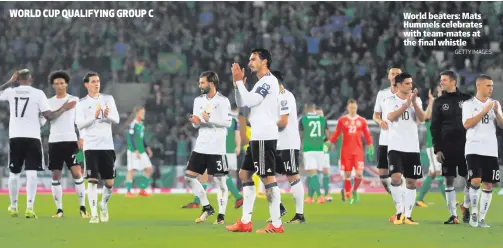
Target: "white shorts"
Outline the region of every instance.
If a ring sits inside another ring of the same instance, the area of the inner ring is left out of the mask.
[[[228,164],[228,169],[233,171],[237,171],[237,157],[235,153],[228,153],[225,155],[227,166]]]
[[[152,166],[151,162],[147,154],[148,153],[141,153],[139,158],[138,159],[135,153],[128,150],[127,153],[127,167],[128,171],[131,170],[139,170],[137,171],[143,170],[147,168],[151,168]]]
[[[319,171],[323,170],[325,168],[329,168],[329,164],[327,163],[326,162],[326,154],[322,151],[316,152],[318,151],[313,151],[311,152],[305,152],[303,153],[303,157],[304,169],[307,170],[315,170],[315,169]]]
[[[330,154],[326,153],[324,155],[324,164],[328,166],[326,167],[330,167]]]
[[[436,156],[434,153],[434,148],[426,148],[426,150],[429,160],[429,172],[431,173],[436,172],[440,172],[442,168],[442,164],[437,161]]]

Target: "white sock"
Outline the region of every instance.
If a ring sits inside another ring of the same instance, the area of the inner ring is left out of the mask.
[[[407,188],[404,190],[405,194],[405,202],[404,200],[405,206],[405,217],[407,218],[411,217],[412,211],[416,201],[416,189],[409,189]]]
[[[272,225],[277,228],[281,226],[282,224],[280,211],[281,195],[279,187],[278,187],[276,182],[266,185],[265,186],[266,192],[269,208],[269,210],[272,222]]]
[[[303,214],[304,208],[304,187],[300,180],[300,179],[297,180],[291,183],[291,186],[292,194],[295,200],[296,209],[296,213],[299,214]]]
[[[454,187],[446,187],[445,191],[446,195],[446,203],[451,216],[457,216],[456,203],[456,192]]]
[[[56,205],[57,209],[63,209],[62,204],[62,194],[63,196],[62,187],[60,181],[53,180],[52,182],[51,191]]]
[[[260,179],[259,181],[259,185],[258,190],[259,188],[259,193],[260,193],[264,194],[265,192],[265,188],[263,183]]]
[[[98,200],[97,183],[92,183],[88,181],[88,189],[87,187],[88,200],[91,210],[91,216],[98,216],[97,205]]]
[[[202,185],[197,178],[187,175],[186,174],[185,179],[192,191],[195,196],[196,196],[200,199],[202,206],[205,206],[209,205],[209,202],[207,198],[206,192]]]
[[[480,186],[478,187],[474,187],[473,184],[470,188],[470,193],[471,211],[473,213],[478,213],[478,200],[479,196]]]
[[[406,204],[407,200],[406,193],[407,195],[406,191],[407,187],[406,189],[406,180],[402,174],[401,180],[402,194],[402,202],[405,208],[407,206]]]
[[[255,187],[253,182],[249,183],[247,183],[243,184],[243,197],[242,216],[241,221],[243,224],[247,224],[251,221],[254,204],[254,202],[256,198],[256,192]],[[279,207],[278,205],[278,209],[279,211]]]
[[[31,209],[33,210],[35,199],[37,191],[37,186],[38,180],[37,175],[37,171],[33,170],[27,170],[26,173],[27,181],[26,185],[27,195],[27,209]]]
[[[19,189],[20,173],[15,174],[11,172],[10,172],[8,180],[9,196],[10,196],[11,208],[17,209],[18,207],[18,201]]]
[[[229,194],[228,188],[226,182],[227,177],[225,176],[221,176],[223,177],[214,177],[214,180],[217,186],[217,197],[219,209],[218,208],[218,213],[221,214],[225,215],[226,211],[226,207],[228,202]]]
[[[394,202],[396,209],[396,213],[398,214],[403,212],[403,195],[402,190],[403,192],[403,187],[400,185],[395,185],[391,184],[390,190],[391,192],[392,198]]]
[[[84,180],[82,177],[78,179],[74,179],[75,185],[76,193],[78,197],[80,206],[85,206],[85,197],[86,199],[85,193],[85,189]]]
[[[470,205],[470,191],[469,191],[471,183],[467,182],[467,183],[464,189],[464,200],[463,204],[464,208],[469,209]]]
[[[482,190],[482,193],[480,199],[480,204],[479,219],[484,220],[486,216],[488,210],[490,206],[492,198],[492,190]]]
[[[101,202],[106,206],[112,195],[113,190],[111,189],[113,188],[109,188],[104,185],[103,187],[102,200]]]

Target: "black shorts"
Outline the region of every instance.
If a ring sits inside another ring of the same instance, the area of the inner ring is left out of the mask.
[[[220,155],[204,154],[192,151],[187,164],[186,170],[192,171],[202,175],[207,170],[207,175],[224,175],[228,174],[229,169],[225,155]]]
[[[468,165],[469,173],[468,171],[469,179],[476,178],[481,178],[481,181],[487,183],[500,183],[500,174],[498,161],[497,157],[486,156],[474,154],[469,154],[465,156]]]
[[[76,159],[76,155],[79,151],[79,149],[76,141],[70,142],[59,142],[49,143],[49,170],[63,170],[63,163],[65,163],[68,169],[75,165],[79,165]]]
[[[100,178],[104,180],[113,179],[115,178],[115,165],[116,155],[114,150],[84,150],[85,166],[86,178],[93,178],[98,179]]]
[[[245,157],[243,162],[242,169],[248,171],[258,172],[257,174],[261,177],[274,176],[276,171],[276,154],[277,140],[254,140],[249,142],[249,146],[245,154]]]
[[[300,151],[296,149],[291,149],[287,150],[278,150],[276,156],[276,173],[283,175],[291,176],[300,174],[299,173],[299,163],[298,165]]]
[[[468,174],[468,169],[466,159],[464,155],[465,154],[464,147],[462,149],[454,150],[448,150],[442,151],[444,155],[444,160],[442,164],[442,175],[445,176],[450,176],[455,177],[458,175],[462,177],[466,177]]]
[[[29,170],[44,171],[43,163],[44,165],[43,153],[40,139],[32,138],[27,138],[21,137],[19,138],[13,138],[9,139],[9,168],[11,172],[17,174],[21,172],[24,164],[25,170]]]
[[[378,145],[378,159],[377,168],[380,169],[388,169],[388,148],[389,147],[380,145],[379,147]]]
[[[421,179],[423,175],[422,174],[422,168],[420,160],[420,153],[406,152],[402,152],[393,150],[388,152],[389,170],[390,174],[401,173],[405,178],[416,179]]]

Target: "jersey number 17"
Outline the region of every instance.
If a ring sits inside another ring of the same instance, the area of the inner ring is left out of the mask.
[[[29,97],[15,97],[15,117],[18,117],[18,106],[20,101],[24,101],[24,104],[21,112],[20,117],[24,117],[25,112],[27,107],[27,105],[29,101]]]

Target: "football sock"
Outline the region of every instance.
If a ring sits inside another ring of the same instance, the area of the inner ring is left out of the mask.
[[[351,187],[352,187],[350,179],[344,179],[344,192],[346,195],[347,197],[351,192]]]
[[[419,201],[423,201],[424,197],[429,190],[433,181],[433,179],[429,174],[424,180],[422,185],[419,191],[419,194],[416,200]]]
[[[410,189],[406,188],[405,191],[405,217],[410,218],[412,213],[412,211],[415,205],[416,199],[416,189]]]
[[[56,205],[57,209],[63,209],[62,204],[62,194],[63,196],[62,187],[60,181],[54,180],[52,181],[51,190],[52,194]]]
[[[296,209],[296,213],[299,214],[303,214],[304,206],[304,187],[299,178],[291,183],[292,194],[295,200]]]
[[[219,208],[218,209],[219,214],[221,214],[225,215],[226,211],[226,209],[229,197],[229,191],[226,182],[226,176],[222,176],[216,177],[215,175],[214,180],[217,186],[217,199]]]
[[[363,179],[361,178],[356,177],[354,178],[353,191],[357,192],[358,189]]]
[[[198,197],[199,200],[203,207],[209,205],[209,202],[207,198],[206,191],[202,184],[199,181],[196,176],[194,176],[186,174],[185,179],[191,189],[193,194]]]
[[[197,195],[194,197],[194,198],[193,202],[199,205],[200,204],[200,200]],[[204,190],[206,190],[208,185],[207,183],[202,183],[202,186]]]
[[[323,177],[323,181],[324,195],[327,196],[330,192],[329,193],[330,183],[330,175],[328,174],[324,174]]]
[[[19,186],[20,177],[20,173],[15,174],[11,172],[9,174],[8,183],[9,195],[10,197],[11,207],[17,209],[18,207]]]
[[[316,172],[316,174],[311,175],[311,179],[314,191],[318,196],[321,196],[321,186],[319,180],[319,176]]]
[[[81,176],[81,178],[75,179],[74,180],[75,185],[76,193],[78,197],[80,206],[85,206],[85,189],[84,180]]]
[[[266,191],[267,199],[269,204],[269,208],[270,216],[272,221],[272,225],[277,228],[278,228],[282,225],[280,209],[281,198],[280,195],[280,190],[278,186],[277,187],[277,182],[273,182],[275,183],[271,183],[264,186]]]
[[[243,183],[243,197],[242,216],[241,221],[243,224],[247,224],[251,221],[254,204],[254,202],[256,198],[256,191],[254,182]],[[277,206],[278,211],[279,210],[279,206]]]
[[[471,182],[469,181],[468,180],[464,189],[464,199],[463,204],[464,208],[469,209],[470,205],[470,190]]]
[[[392,197],[396,208],[396,213],[398,214],[403,212],[403,199],[402,195],[403,187],[402,188],[400,184],[395,185],[393,184],[392,183],[390,188]]]
[[[33,170],[27,170],[26,173],[27,181],[26,185],[27,195],[27,209],[31,209],[33,210],[35,199],[37,191],[37,171]]]
[[[88,189],[87,187],[88,200],[91,210],[91,216],[98,216],[97,205],[98,198],[97,185],[98,181],[88,181]]]
[[[240,193],[238,189],[234,183],[232,178],[231,175],[227,175],[226,180],[226,184],[228,189],[231,193],[233,197],[237,200],[242,199],[242,195]]]
[[[456,195],[455,188],[453,187],[446,187],[446,200],[447,206],[449,210],[451,216],[457,216],[456,209]]]
[[[132,185],[133,184],[132,181],[128,180],[126,182],[127,193],[131,193]]]
[[[103,187],[102,202],[105,206],[107,204],[110,199],[112,195],[113,189],[112,191],[112,187],[110,187],[110,188],[105,185]]]
[[[478,209],[478,200],[479,196],[480,186],[476,187],[472,185],[470,187],[469,195],[470,193],[470,198],[472,213],[477,213]]]
[[[445,201],[446,199],[446,195],[445,178],[442,176],[437,176],[435,179],[437,183],[439,190],[441,194]]]
[[[492,198],[492,190],[482,190],[482,193],[480,199],[480,204],[479,219],[484,220],[486,216],[488,210],[490,206]]]
[[[314,193],[313,187],[311,183],[311,176],[308,176],[306,179],[306,184],[308,188],[308,197],[313,197]]]

